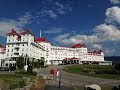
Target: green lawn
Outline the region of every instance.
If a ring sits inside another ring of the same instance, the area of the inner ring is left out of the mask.
[[[72,66],[68,66],[63,70],[70,73],[80,74],[83,75],[92,76],[104,78],[115,79],[119,79],[120,81],[120,72],[114,69],[113,66],[98,65],[70,65]]]

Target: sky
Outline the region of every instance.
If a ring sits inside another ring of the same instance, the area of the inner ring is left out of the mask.
[[[10,32],[12,28],[13,30],[14,28],[17,32],[21,32],[28,28],[29,28],[36,38],[40,37],[40,29],[42,32],[42,37],[44,37],[50,42],[54,45],[70,47],[77,43],[81,43],[86,45],[89,51],[98,50],[103,50],[105,54],[105,56],[120,56],[120,0],[0,0],[0,44],[5,46],[6,42],[6,34]]]

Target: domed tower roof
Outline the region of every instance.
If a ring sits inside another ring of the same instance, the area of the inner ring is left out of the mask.
[[[70,48],[82,48],[87,47],[83,44],[78,43],[74,45]]]
[[[36,41],[34,42],[48,42],[46,38],[38,38],[34,40]]]
[[[6,34],[9,35],[17,35],[17,39],[20,39],[21,37],[21,35],[16,32],[15,29],[12,29],[10,33]]]
[[[28,28],[26,29],[25,30],[25,31],[19,34],[23,35],[28,34],[29,34],[33,35],[32,34]]]

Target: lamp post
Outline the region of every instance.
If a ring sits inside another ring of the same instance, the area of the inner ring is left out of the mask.
[[[26,53],[25,58],[25,64],[24,69],[26,72],[28,67],[27,62],[27,57],[28,57]]]

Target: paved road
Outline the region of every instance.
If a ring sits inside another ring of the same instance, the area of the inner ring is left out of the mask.
[[[79,86],[83,86],[82,87],[89,84],[97,84],[101,86],[103,85],[106,86],[104,85],[108,86],[112,86],[115,85],[120,84],[120,80],[107,79],[103,78],[94,77],[88,76],[80,75],[69,73],[62,71],[61,70],[62,76],[62,81],[61,88],[58,88],[57,85],[56,79],[50,80],[52,79],[48,80],[47,81],[47,89],[45,90],[60,90],[58,89],[63,90],[73,90],[73,87]],[[39,74],[50,78],[50,73],[49,75],[50,69],[54,68],[53,69],[63,68],[59,66],[50,66],[50,67],[42,69],[39,71]],[[82,88],[81,90],[83,90]]]

